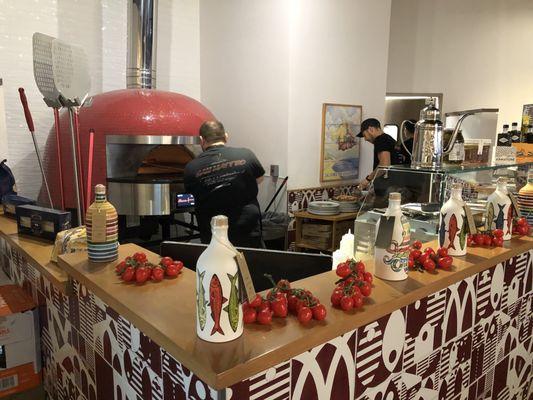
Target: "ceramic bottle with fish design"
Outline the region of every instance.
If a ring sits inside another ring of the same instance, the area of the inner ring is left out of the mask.
[[[507,188],[507,178],[500,177],[497,182],[495,191],[488,197],[487,202],[486,229],[491,231],[495,229],[502,229],[504,233],[503,239],[506,241],[511,239],[512,234],[513,214],[514,209]]]
[[[243,317],[242,306],[240,302],[239,277],[238,267],[234,257],[236,251],[228,239],[228,220],[226,216],[220,215],[212,218],[211,224],[212,236],[210,244],[198,259],[196,267],[196,288],[197,334],[201,339],[211,342],[227,342],[240,337],[243,331]]]
[[[382,279],[396,281],[407,279],[409,253],[410,233],[410,225],[406,217],[402,214],[401,207],[401,193],[394,192],[389,194],[389,203],[386,211],[379,221],[377,228],[377,236],[374,261],[375,263],[375,276]],[[395,217],[393,226],[390,226],[391,230],[387,232],[385,228],[389,217]],[[380,235],[386,235],[388,240],[381,241]]]
[[[453,183],[451,190],[451,195],[448,201],[444,203],[440,211],[439,238],[439,247],[443,247],[448,249],[448,254],[452,256],[462,256],[466,255],[467,249],[467,242],[468,224],[465,209],[465,203],[462,198],[462,192],[463,186],[459,183]]]

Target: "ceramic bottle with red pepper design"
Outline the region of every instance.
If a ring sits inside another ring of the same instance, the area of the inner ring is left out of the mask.
[[[410,232],[410,226],[406,217],[402,214],[401,207],[401,194],[394,192],[389,194],[389,203],[386,211],[379,221],[377,228],[377,235],[385,235],[391,239],[388,241],[382,240],[378,237],[376,241],[375,254],[375,276],[382,279],[396,281],[403,280],[407,278],[409,252]],[[388,217],[395,217],[393,225],[388,227],[393,231],[384,229],[385,225],[389,221]]]
[[[235,258],[236,250],[228,239],[228,217],[219,215],[212,218],[211,222],[212,236],[211,242],[198,259],[196,268],[197,322],[197,334],[201,339],[211,342],[227,342],[240,337],[243,331],[243,313],[240,298],[239,272]]]
[[[465,209],[465,203],[462,198],[462,193],[463,185],[459,183],[453,183],[451,190],[451,195],[448,201],[444,203],[440,211],[439,238],[439,247],[447,248],[450,256],[464,256],[467,251],[467,238],[468,224]]]
[[[503,177],[500,177],[497,182],[495,191],[488,197],[487,201],[486,224],[486,230],[491,231],[497,229],[501,229],[504,234],[503,239],[506,241],[511,239],[512,235],[513,215],[514,209],[507,188],[507,179]]]

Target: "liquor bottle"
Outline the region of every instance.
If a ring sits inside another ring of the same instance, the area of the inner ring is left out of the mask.
[[[510,240],[512,235],[513,215],[513,206],[507,190],[507,178],[500,177],[497,182],[496,189],[487,199],[486,230],[491,231],[495,229],[501,229],[504,233],[503,240]]]
[[[234,257],[238,253],[228,239],[228,217],[221,215],[213,217],[211,221],[212,237],[211,242],[198,259],[196,267],[196,287],[197,335],[204,340],[218,343],[231,341],[241,336],[243,329],[243,313],[240,298],[240,288],[238,267]]]
[[[465,158],[465,141],[461,130],[459,130],[457,134],[455,143],[451,150],[449,154],[443,156],[443,162],[447,164],[460,164],[464,162]],[[444,143],[448,143],[451,138],[451,133],[454,130],[448,131],[450,130],[445,130],[444,135]]]
[[[509,130],[509,126],[510,125],[507,124],[503,125],[503,130],[502,132],[498,134],[497,142],[497,146],[511,146],[510,136],[508,130]]]
[[[118,216],[115,207],[107,201],[106,194],[106,187],[100,184],[95,186],[95,201],[91,204],[86,213],[86,223],[87,243],[88,257],[91,262],[110,262],[118,259]]]
[[[462,256],[466,255],[467,249],[467,234],[468,226],[465,208],[465,203],[462,198],[462,192],[463,186],[459,183],[453,183],[451,190],[451,195],[448,201],[444,203],[440,211],[439,238],[439,246],[448,249],[448,254],[454,256]]]
[[[389,194],[389,202],[387,210],[381,218],[378,224],[377,235],[375,250],[375,276],[387,280],[399,281],[407,278],[409,253],[410,231],[410,226],[407,218],[403,215],[400,207],[401,201],[401,194],[394,192]]]
[[[526,135],[525,133],[526,140],[525,138],[525,142],[529,143],[533,143],[533,127],[532,125],[528,125]]]
[[[519,143],[520,141],[521,133],[518,129],[518,124],[517,122],[513,122],[511,131],[509,132],[511,141],[511,143]]]
[[[518,204],[520,211],[522,217],[525,217],[530,225],[533,225],[533,169],[529,169],[527,177],[527,184],[519,190],[518,195]],[[531,124],[528,129],[531,130]]]

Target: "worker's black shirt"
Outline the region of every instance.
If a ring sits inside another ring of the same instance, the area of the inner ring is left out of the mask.
[[[375,138],[373,143],[374,147],[374,162],[373,167],[374,171],[379,164],[379,160],[378,155],[381,152],[386,151],[390,153],[391,165],[399,164],[399,160],[398,153],[395,149],[396,142],[389,134],[383,133]]]
[[[210,147],[186,165],[184,176],[186,191],[194,195],[202,243],[208,243],[211,238],[210,220],[213,216],[222,214],[227,216],[229,220],[229,239],[235,245],[240,245],[247,237],[261,237],[260,221],[261,215],[259,205],[257,201],[258,187],[256,179],[264,175],[265,171],[252,151],[242,148],[234,148],[221,145]]]

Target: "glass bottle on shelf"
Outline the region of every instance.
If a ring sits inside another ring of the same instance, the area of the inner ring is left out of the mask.
[[[519,143],[520,141],[521,133],[518,129],[518,123],[513,121],[511,129],[510,134],[511,143]]]
[[[459,130],[457,134],[456,141],[449,154],[445,154],[443,157],[443,163],[448,164],[462,164],[465,160],[465,141],[461,130]],[[453,129],[445,129],[443,135],[443,143],[448,143],[453,133]]]
[[[502,132],[498,134],[497,142],[497,146],[511,146],[510,136],[508,131],[509,129],[509,125],[504,123],[503,127],[503,131]]]
[[[533,169],[528,171],[527,184],[519,190],[518,195],[518,204],[520,211],[522,217],[525,217],[530,225],[533,225]],[[529,126],[529,130],[531,130],[531,126]]]
[[[403,280],[407,278],[409,252],[410,234],[410,226],[408,220],[402,213],[400,205],[401,203],[401,193],[394,192],[389,194],[389,202],[388,207],[378,223],[375,250],[375,276],[382,279],[396,281]]]
[[[230,341],[240,337],[243,331],[243,318],[242,305],[240,301],[240,290],[238,266],[234,258],[237,252],[228,239],[228,218],[223,215],[213,216],[211,221],[212,237],[211,242],[198,259],[196,267],[196,283],[197,335],[205,341],[221,343]]]
[[[528,125],[527,130],[525,137],[526,137],[525,142],[529,143],[533,143],[533,127],[532,125]]]
[[[513,206],[507,188],[507,179],[503,177],[499,177],[497,182],[496,189],[487,199],[486,226],[486,230],[491,231],[495,229],[501,229],[504,233],[503,240],[510,240],[512,235],[513,215]]]
[[[459,183],[453,183],[449,200],[443,204],[440,211],[439,232],[439,247],[443,247],[448,249],[448,254],[452,256],[462,256],[466,255],[467,249],[467,234],[468,226],[465,209],[465,203],[462,198],[463,185]]]

